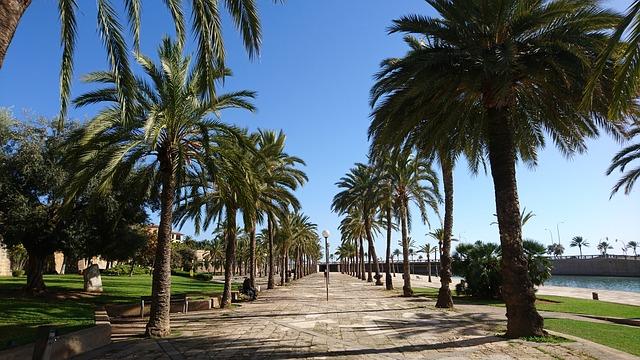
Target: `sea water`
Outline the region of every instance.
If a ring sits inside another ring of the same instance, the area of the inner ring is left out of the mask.
[[[545,282],[545,285],[570,287],[621,291],[640,292],[640,278],[636,277],[616,277],[594,276],[572,276],[556,275],[558,276],[553,276]]]

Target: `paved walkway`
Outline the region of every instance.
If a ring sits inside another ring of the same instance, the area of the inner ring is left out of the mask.
[[[633,358],[619,352],[588,342],[545,344],[506,340],[494,335],[504,330],[504,314],[487,312],[480,307],[459,307],[454,311],[443,311],[435,308],[432,300],[421,298],[403,298],[398,296],[398,291],[388,291],[345,275],[331,273],[330,300],[326,302],[323,275],[315,274],[296,281],[290,286],[261,293],[257,301],[227,310],[179,314],[172,318],[172,328],[176,336],[168,339],[158,340],[136,338],[117,341],[106,347],[84,355],[80,359],[228,359],[251,358],[288,359],[314,358],[333,359],[438,359],[442,358],[461,359],[616,359]],[[144,324],[140,323],[133,331],[142,332]]]

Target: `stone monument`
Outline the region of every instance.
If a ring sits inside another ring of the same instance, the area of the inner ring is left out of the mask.
[[[84,270],[83,274],[84,278],[84,290],[88,292],[102,292],[103,290],[100,272],[99,268],[97,264],[91,264],[88,268]]]

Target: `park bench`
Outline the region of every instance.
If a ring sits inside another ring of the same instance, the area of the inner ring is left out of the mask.
[[[176,303],[182,303],[183,307],[183,312],[186,313],[188,312],[188,308],[189,298],[186,294],[179,294],[175,295],[171,295],[170,298],[170,302],[171,304]],[[145,305],[146,303],[150,303],[152,300],[152,296],[143,296],[142,298],[141,296],[141,301],[140,306],[141,304],[140,314],[143,319],[144,317]]]

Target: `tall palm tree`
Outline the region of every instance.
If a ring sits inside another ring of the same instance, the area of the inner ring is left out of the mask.
[[[163,3],[172,19],[179,44],[184,44],[191,28],[191,34],[196,40],[198,49],[196,65],[201,73],[200,79],[211,96],[215,96],[215,82],[219,79],[216,69],[225,68],[225,52],[223,36],[221,7],[218,0],[193,0],[189,2],[177,0],[167,0]],[[121,20],[112,0],[96,0],[98,32],[104,45],[112,72],[117,74],[114,83],[117,95],[121,102],[128,105],[120,110],[124,119],[129,116],[129,109],[135,105],[128,100],[135,91],[136,81],[133,73],[129,66],[130,50],[139,51],[142,11],[142,0],[122,0],[124,24]],[[88,4],[74,0],[57,0],[61,30],[62,60],[60,70],[60,127],[66,114],[73,76],[75,51],[78,31],[77,14]],[[259,53],[262,34],[256,0],[225,0],[224,4],[236,28],[240,31],[245,48],[251,58]],[[19,23],[24,13],[31,4],[32,0],[5,0],[0,5],[0,48],[0,69]],[[132,46],[127,44],[125,25],[131,29]],[[154,6],[157,2],[148,2]],[[188,9],[192,14],[186,14]]]
[[[379,188],[381,193],[380,212],[380,217],[383,218],[380,222],[384,222],[386,233],[386,246],[385,269],[385,285],[387,290],[393,290],[393,284],[390,267],[392,232],[397,228],[392,220],[394,207],[394,187],[392,174],[394,163],[392,157],[388,157],[388,152],[384,151],[376,152],[371,153],[374,157],[374,165],[380,175],[380,181]]]
[[[400,256],[402,253],[399,248],[398,250],[397,247],[393,252],[393,256],[399,261]],[[394,272],[393,276],[395,277],[396,276],[396,272],[395,263],[394,264]]]
[[[91,73],[85,77],[87,81],[106,84],[107,87],[91,91],[77,98],[74,104],[81,106],[98,103],[109,104],[96,117],[70,139],[73,148],[69,155],[77,158],[77,170],[71,185],[70,195],[74,196],[92,179],[99,181],[101,188],[107,188],[137,167],[140,175],[139,183],[160,193],[160,222],[152,288],[153,298],[150,317],[147,327],[147,334],[153,336],[168,336],[170,332],[169,316],[171,237],[174,201],[185,181],[192,173],[199,172],[206,173],[211,137],[220,133],[237,133],[232,128],[219,122],[214,116],[226,108],[242,108],[253,111],[254,107],[247,101],[255,95],[247,91],[232,93],[214,98],[204,97],[200,71],[190,70],[190,58],[182,56],[182,46],[165,38],[158,50],[159,64],[155,64],[147,57],[139,54],[135,57],[149,80],[137,77],[134,92],[128,102],[132,106],[127,109],[132,118],[125,122],[120,115],[126,105],[119,100],[116,81],[118,73],[104,72]],[[219,77],[226,72],[218,71]]]
[[[436,252],[437,251],[437,247],[435,247],[428,243],[425,243],[423,246],[419,247],[417,252],[425,254],[427,259],[428,275],[428,281],[431,282],[431,257],[430,259],[431,254]]]
[[[612,85],[610,75],[597,78],[593,100],[588,109],[582,106],[583,89],[589,78],[589,69],[596,63],[596,56],[604,50],[609,39],[607,34],[621,19],[617,13],[600,8],[596,1],[546,1],[502,0],[489,2],[481,0],[426,0],[440,14],[439,18],[414,15],[397,19],[389,31],[406,33],[412,49],[402,58],[384,62],[372,92],[372,101],[376,106],[370,133],[395,131],[404,134],[418,126],[431,136],[423,141],[435,149],[446,134],[460,133],[487,154],[493,179],[502,251],[503,294],[508,314],[507,337],[543,335],[543,320],[535,308],[535,293],[527,271],[527,262],[523,249],[515,168],[517,159],[528,160],[535,164],[538,148],[544,145],[546,132],[564,154],[585,151],[585,138],[597,136],[599,127],[617,135],[627,109],[623,108],[610,119],[606,118]],[[606,62],[605,74],[612,74],[615,61]]]
[[[397,210],[401,231],[403,252],[404,274],[403,296],[412,296],[413,292],[411,286],[409,263],[409,252],[412,248],[409,243],[410,239],[409,233],[411,228],[411,215],[409,209],[410,202],[414,204],[419,208],[422,222],[428,224],[427,209],[431,209],[438,214],[438,205],[441,199],[438,188],[438,178],[426,160],[417,155],[413,156],[406,151],[398,151],[394,157],[394,165],[390,174],[394,188],[393,193],[395,206]]]
[[[273,259],[274,249],[274,223],[276,219],[284,216],[284,211],[290,207],[294,210],[298,210],[300,206],[298,200],[292,192],[308,180],[306,174],[296,166],[305,165],[304,161],[297,157],[289,155],[285,151],[286,135],[282,132],[259,130],[256,136],[256,146],[258,150],[254,158],[256,171],[261,177],[259,196],[260,201],[258,207],[260,211],[265,213],[267,220],[269,264],[267,289],[273,289],[275,284],[274,275],[274,263]]]
[[[597,248],[601,253],[604,256],[608,255],[607,254],[607,250],[612,249],[614,248],[608,243],[610,242],[606,241],[600,241],[602,242],[598,243]]]
[[[349,172],[346,176],[342,177],[336,185],[342,189],[339,193],[335,195],[332,204],[332,210],[342,215],[354,209],[357,209],[363,223],[366,237],[368,244],[368,254],[372,257],[374,265],[376,285],[383,285],[380,274],[380,269],[375,249],[372,229],[381,200],[381,193],[378,187],[381,178],[373,166],[358,163]]]
[[[580,252],[580,256],[582,257],[582,247],[588,247],[589,245],[589,243],[581,236],[575,236],[570,243],[570,247],[578,247]]]
[[[357,259],[357,272],[356,276],[363,280],[367,280],[364,263],[365,253],[363,243],[363,239],[366,238],[366,229],[359,209],[353,206],[345,215],[341,221],[339,227],[338,227],[344,239],[353,241],[356,245],[358,252],[356,255]],[[373,222],[372,225],[374,233],[377,228],[377,223]],[[369,275],[371,271],[371,268],[369,268]]]

